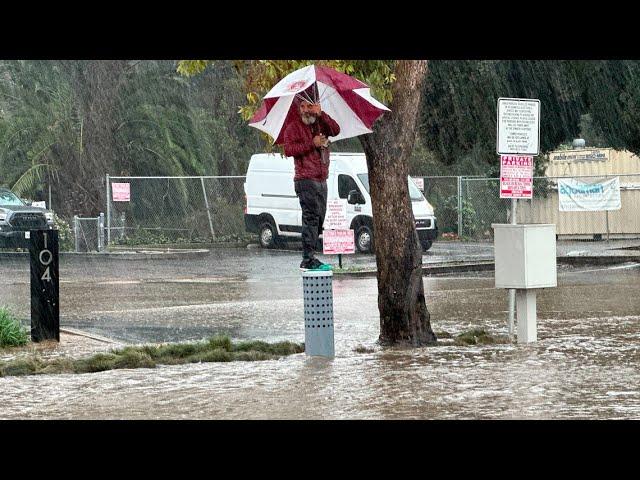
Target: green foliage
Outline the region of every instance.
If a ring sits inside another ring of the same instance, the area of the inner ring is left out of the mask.
[[[640,63],[636,60],[607,60],[601,61],[575,62],[574,68],[581,79],[580,85],[584,91],[585,103],[589,106],[588,111],[592,127],[598,142],[617,149],[626,149],[638,154],[640,153]]]
[[[245,171],[251,154],[260,148],[260,136],[237,115],[238,107],[246,100],[242,90],[243,82],[230,61],[220,61],[197,77],[188,79],[176,72],[174,61],[0,61],[0,182],[34,198],[46,198],[46,188],[50,182],[57,214],[69,220],[74,214],[93,216],[104,210],[104,174],[119,175],[227,175]]]
[[[443,201],[437,211],[438,223],[441,233],[458,233],[458,195],[451,195]],[[481,227],[478,216],[472,202],[462,199],[462,231],[465,236],[473,237],[479,231]]]
[[[63,252],[67,252],[75,250],[74,240],[72,230],[68,222],[61,218],[56,214],[54,212],[54,227],[58,230],[59,246],[59,251]]]
[[[587,147],[605,148],[609,147],[609,143],[598,125],[595,124],[590,113],[582,115],[579,125],[580,129],[580,138],[584,138]]]
[[[304,352],[304,344],[285,342],[270,343],[259,341],[248,341],[235,344],[226,336],[215,336],[206,341],[158,345],[129,346],[121,349],[115,349],[110,352],[96,354],[90,357],[81,359],[58,358],[52,359],[44,359],[37,356],[22,358],[7,362],[0,362],[0,376],[69,373],[92,373],[115,369],[136,368],[154,368],[158,365],[171,365],[206,362],[251,361],[274,360],[285,356]]]
[[[492,223],[507,223],[507,213],[510,208],[510,199],[501,199],[499,195],[499,179],[494,178],[480,179],[463,179],[462,186],[463,208],[463,224],[462,235],[463,239],[485,240],[493,237]],[[482,212],[481,216],[476,212]]]
[[[131,246],[152,245],[159,245],[181,243],[190,243],[190,239],[186,239],[183,237],[169,238],[164,232],[145,229],[141,228],[137,228],[136,230],[120,238],[113,238],[112,240],[115,245],[127,245]]]
[[[129,246],[147,246],[170,245],[204,244],[221,243],[235,243],[246,244],[255,241],[255,236],[245,231],[243,226],[243,231],[239,231],[235,233],[220,234],[216,232],[216,238],[212,239],[209,231],[195,232],[178,232],[167,230],[160,230],[138,228],[122,237],[112,237],[112,242],[114,245]]]
[[[452,165],[465,161],[481,166],[485,175],[494,176],[499,169],[496,151],[496,120],[497,98],[502,97],[535,98],[541,99],[541,152],[547,152],[569,138],[573,138],[578,134],[580,117],[584,108],[578,75],[571,62],[562,61],[506,60],[478,60],[460,61],[430,60],[423,101],[421,135],[428,149],[436,153],[443,163]],[[469,175],[477,172],[463,171],[462,174]]]
[[[491,335],[481,328],[475,328],[464,332],[454,337],[454,343],[461,346],[468,345],[491,344],[505,344],[510,343],[509,337],[502,335]]]
[[[23,196],[32,193],[43,179],[44,172],[51,172],[55,168],[48,164],[36,164],[28,168],[20,177],[10,189],[18,196]]]
[[[29,340],[29,334],[26,328],[22,326],[20,322],[8,308],[0,306],[0,347],[8,347],[25,345]]]
[[[192,76],[203,72],[205,69],[212,61],[206,60],[183,60],[178,62],[177,71],[181,74],[187,76]]]

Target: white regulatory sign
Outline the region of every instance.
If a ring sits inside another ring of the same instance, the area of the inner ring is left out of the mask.
[[[325,220],[323,227],[326,230],[334,229],[341,230],[348,229],[347,220],[347,201],[342,199],[333,199],[327,201],[327,206]]]
[[[540,121],[540,101],[536,99],[504,98],[499,98],[497,112],[497,154],[539,155]]]

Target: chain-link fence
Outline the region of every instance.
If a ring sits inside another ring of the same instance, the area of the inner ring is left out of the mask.
[[[640,238],[640,174],[620,174],[618,175],[604,175],[561,177],[534,177],[533,198],[529,200],[519,199],[516,216],[517,223],[556,223],[559,239],[600,240],[605,238]],[[451,233],[464,240],[491,240],[493,236],[492,223],[506,223],[510,222],[511,199],[500,199],[500,178],[474,177],[424,177],[424,195],[434,207],[440,232],[444,234]],[[620,189],[621,209],[609,211],[577,212],[561,212],[559,208],[558,187],[558,179],[575,179],[588,184],[609,180],[616,177],[620,178]]]
[[[498,195],[492,198],[493,192],[492,186],[497,180],[484,177],[468,176],[423,176],[424,184],[424,195],[434,209],[440,234],[451,239],[469,239],[477,237],[479,232],[491,227],[491,218],[499,218],[502,206]],[[482,214],[478,216],[478,210],[483,210]]]
[[[151,245],[175,243],[200,243],[246,241],[256,240],[245,228],[243,210],[245,206],[244,176],[226,176],[222,177],[108,177],[108,198],[106,228],[108,244]],[[606,238],[640,238],[640,174],[622,175],[563,177],[538,177],[534,179],[533,200],[518,200],[517,223],[555,223],[560,239],[600,240]],[[493,237],[492,223],[509,223],[510,217],[511,199],[499,199],[499,178],[452,176],[424,176],[424,195],[434,207],[440,234],[445,238],[475,241],[490,241]],[[557,183],[560,178],[575,178],[587,183],[614,178],[620,177],[622,209],[613,211],[581,212],[560,212]]]
[[[107,244],[143,245],[178,243],[205,243],[235,241],[248,238],[244,222],[243,210],[245,202],[244,187],[245,176],[220,176],[216,177],[107,177]]]
[[[105,218],[103,213],[99,217],[91,218],[83,218],[75,216],[73,220],[73,235],[75,252],[102,252],[105,248]]]
[[[460,181],[461,177],[451,176],[432,177],[423,177],[424,181],[424,194],[427,199],[434,208],[435,213],[440,234],[449,235],[457,235],[458,231],[458,227],[460,206]]]

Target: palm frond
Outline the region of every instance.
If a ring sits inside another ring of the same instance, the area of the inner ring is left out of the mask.
[[[36,186],[42,179],[42,175],[47,171],[51,171],[56,168],[49,164],[36,164],[31,167],[25,172],[21,176],[15,183],[11,189],[17,196],[22,196],[33,191]]]

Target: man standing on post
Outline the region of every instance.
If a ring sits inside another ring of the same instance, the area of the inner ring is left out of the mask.
[[[304,100],[299,101],[296,97],[299,113],[284,131],[284,149],[286,156],[294,157],[295,168],[294,185],[302,210],[302,228],[303,260],[300,266],[301,270],[330,268],[315,258],[315,252],[325,217],[327,198],[327,181],[329,168],[329,142],[328,137],[339,135],[340,127],[327,113],[322,111],[320,105]]]

